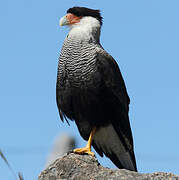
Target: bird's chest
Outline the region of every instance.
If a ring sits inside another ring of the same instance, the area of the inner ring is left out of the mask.
[[[88,109],[95,103],[99,96],[101,83],[101,77],[98,71],[96,64],[96,55],[94,46],[89,46],[91,45],[86,46],[82,44],[78,44],[70,43],[69,45],[66,41],[62,50],[58,67],[57,92],[60,106],[68,117],[74,117],[71,115],[69,113],[77,112],[80,106],[81,111],[83,108]]]
[[[61,86],[70,85],[72,89],[72,87],[79,87],[77,88],[85,87],[91,83],[95,78],[97,70],[96,63],[96,57],[95,50],[89,46],[85,46],[79,43],[78,42],[78,46],[76,45],[68,44],[68,48],[66,44],[65,46],[66,47],[62,49],[62,52],[60,57],[58,70],[59,76],[59,80],[61,84]]]
[[[64,92],[67,91],[76,96],[79,96],[83,94],[85,97],[88,93],[89,92],[96,90],[94,89],[99,89],[99,87],[101,82],[101,78],[95,66],[95,64],[86,65],[84,64],[77,64],[79,65],[73,64],[75,65],[69,64],[67,63],[64,67],[62,71],[59,80],[60,78],[59,84],[61,88]]]

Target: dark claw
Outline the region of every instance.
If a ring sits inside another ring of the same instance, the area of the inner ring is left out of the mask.
[[[69,150],[66,154],[68,155],[74,152],[72,151],[74,150]]]

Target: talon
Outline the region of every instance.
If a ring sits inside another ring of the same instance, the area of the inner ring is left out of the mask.
[[[74,149],[73,152],[79,154],[87,154],[93,156],[94,156],[96,155],[92,152],[91,151],[89,148],[85,147],[83,148]]]

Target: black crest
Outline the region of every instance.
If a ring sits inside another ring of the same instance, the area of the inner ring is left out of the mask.
[[[102,18],[100,12],[100,10],[96,10],[83,7],[74,7],[69,9],[68,8],[67,13],[71,13],[79,17],[82,16],[91,16],[99,20],[101,25],[102,25]]]

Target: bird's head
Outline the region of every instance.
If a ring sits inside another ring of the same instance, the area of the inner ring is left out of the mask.
[[[101,25],[102,25],[102,18],[99,10],[96,10],[83,7],[75,7],[71,8],[67,10],[67,14],[60,19],[60,26],[66,26],[64,25],[73,26],[77,26],[83,24],[89,24],[96,21],[97,22]]]
[[[83,7],[74,7],[67,10],[67,14],[60,19],[60,26],[64,26],[66,25],[71,28],[71,32],[69,33],[70,35],[75,34],[76,37],[77,33],[79,36],[83,36],[83,38],[87,37],[87,38],[92,36],[97,40],[99,39],[100,31],[102,23],[102,18],[99,10],[96,10]]]

